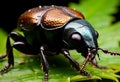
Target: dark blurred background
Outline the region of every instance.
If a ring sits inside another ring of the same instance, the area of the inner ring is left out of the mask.
[[[31,8],[41,5],[41,6],[48,5],[54,5],[69,6],[67,5],[71,2],[74,3],[78,3],[83,0],[13,0],[15,1],[8,0],[4,0],[0,2],[0,12],[1,10],[0,15],[0,28],[2,28],[9,33],[10,32],[15,28],[16,28],[17,20],[18,18],[21,14],[22,13],[26,10],[30,8]],[[118,13],[112,13],[114,14],[112,15],[116,17],[116,20],[112,22],[114,23],[120,20],[120,11],[116,12]],[[117,7],[120,8],[120,6]]]

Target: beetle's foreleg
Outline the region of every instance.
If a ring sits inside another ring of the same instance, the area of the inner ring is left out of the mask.
[[[91,61],[93,55],[91,54],[90,50],[88,49],[88,54],[84,61],[80,70],[81,70],[81,72],[85,73],[85,75],[87,75],[88,77],[91,77],[91,75],[87,72],[84,71],[83,69],[84,69],[87,63],[87,62]],[[83,71],[82,71],[83,70]]]
[[[80,70],[80,68],[79,63],[72,59],[68,50],[64,49],[62,49],[62,52],[64,55],[69,61],[72,65],[74,67],[78,70]]]
[[[42,46],[40,47],[41,57],[41,62],[43,67],[44,75],[44,82],[48,82],[48,75],[49,65],[46,59],[45,55],[45,51],[44,46]]]
[[[86,76],[90,77],[90,74],[84,70],[82,69],[84,68],[80,68],[79,63],[72,59],[69,52],[67,51],[69,50],[63,49],[62,48],[62,52],[67,59],[69,60],[73,67],[75,67],[78,71],[79,72],[84,75],[88,75]]]

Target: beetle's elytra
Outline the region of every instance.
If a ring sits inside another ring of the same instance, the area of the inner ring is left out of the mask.
[[[97,41],[98,36],[98,32],[93,28],[91,24],[87,22],[81,12],[75,10],[67,7],[60,6],[56,6],[52,5],[53,6],[45,6],[41,7],[41,6],[30,9],[26,11],[22,14],[21,15],[18,20],[18,24],[17,26],[19,30],[23,32],[24,36],[16,32],[11,32],[8,37],[7,39],[6,46],[6,54],[0,57],[1,59],[7,57],[8,57],[8,65],[5,66],[0,72],[1,73],[7,72],[9,68],[14,65],[14,63],[13,48],[14,48],[21,52],[30,55],[28,54],[36,55],[40,53],[41,57],[41,62],[43,67],[44,75],[44,82],[48,82],[48,77],[49,65],[47,61],[46,56],[50,56],[49,52],[53,52],[57,54],[60,53],[61,53],[69,60],[73,67],[75,67],[79,73],[85,75],[90,76],[90,74],[88,72],[84,71],[84,68],[87,62],[91,62],[94,65],[99,68],[106,68],[102,66],[99,66],[95,58],[97,54],[99,57],[98,50],[102,50],[105,54],[106,53],[113,55],[120,55],[120,53],[116,52],[111,52],[107,50],[105,50],[99,47]],[[74,60],[70,55],[69,50],[72,50],[70,49],[75,49],[77,52],[83,54],[81,55],[85,57],[85,59],[81,67],[80,68],[79,63]],[[14,40],[14,43],[12,44],[11,45],[10,38]]]
[[[62,27],[64,25],[70,20],[73,18],[77,18],[84,19],[84,16],[82,15],[83,14],[77,11],[66,7],[56,6],[46,6],[40,7],[42,6],[38,7],[37,7],[29,10],[22,14],[20,18],[19,17],[19,22],[20,24],[29,25],[37,25],[42,24],[44,27],[45,28],[49,29],[54,28]]]

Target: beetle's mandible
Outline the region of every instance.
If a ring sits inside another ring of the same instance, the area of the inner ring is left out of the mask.
[[[6,54],[1,56],[0,58],[2,59],[3,58],[8,57],[8,64],[2,69],[0,71],[1,74],[7,71],[8,71],[9,68],[14,65],[14,63],[13,48],[14,48],[21,52],[30,55],[28,54],[36,55],[40,53],[41,57],[41,63],[43,67],[44,77],[44,82],[48,82],[48,79],[49,63],[46,58],[46,56],[50,56],[51,55],[47,52],[61,53],[69,60],[72,66],[76,68],[77,71],[81,74],[85,75],[90,76],[90,74],[84,70],[84,66],[85,67],[87,62],[91,62],[94,65],[99,68],[106,68],[102,66],[99,66],[95,58],[97,54],[99,57],[98,50],[102,50],[104,53],[114,55],[120,55],[120,53],[116,52],[111,52],[107,50],[103,49],[98,46],[97,40],[98,36],[98,32],[93,28],[91,24],[86,21],[84,16],[80,12],[73,9],[67,7],[59,6],[51,5],[53,6],[45,6],[41,7],[41,6],[30,9],[26,11],[19,17],[17,26],[19,30],[23,32],[24,36],[16,32],[11,32],[8,36],[6,44]],[[85,58],[81,67],[80,68],[79,63],[74,60],[70,55],[69,50],[72,50],[70,49],[75,49],[77,52],[82,54]],[[10,38],[14,40],[14,43],[12,44],[11,45]]]

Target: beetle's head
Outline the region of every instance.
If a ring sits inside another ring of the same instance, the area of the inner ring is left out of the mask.
[[[94,30],[94,28],[86,21],[82,19],[75,19],[77,20],[73,20],[68,23],[65,27],[64,33],[63,36],[63,40],[68,47],[69,45],[69,48],[74,49],[75,49],[79,52],[81,52],[83,56],[87,56],[88,52],[89,49],[90,53],[94,55],[95,56],[97,54],[98,46],[97,40],[98,36],[98,32]]]

